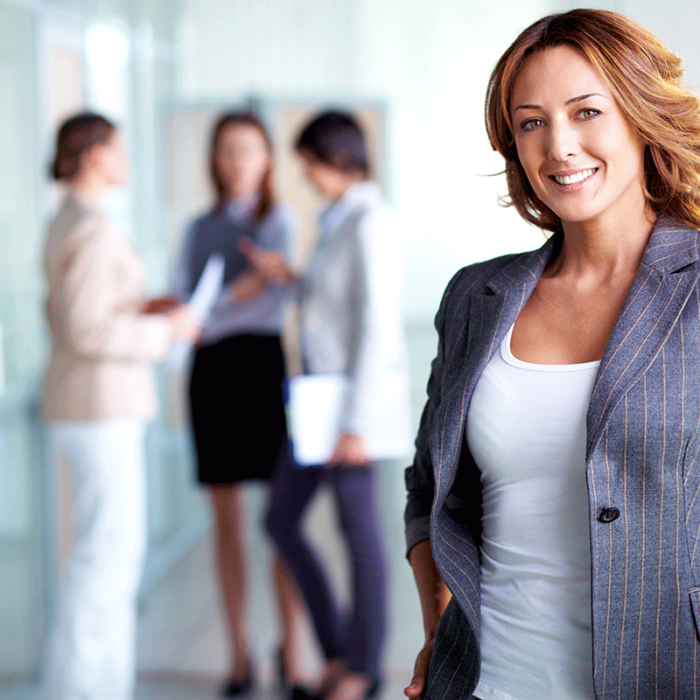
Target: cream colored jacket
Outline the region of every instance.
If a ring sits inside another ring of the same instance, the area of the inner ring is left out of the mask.
[[[49,229],[44,262],[48,285],[47,313],[52,337],[52,350],[43,388],[42,415],[46,421],[83,421],[127,417],[146,419],[153,417],[157,409],[157,399],[151,363],[165,358],[171,339],[170,325],[162,315],[143,315],[140,310],[145,300],[145,272],[141,260],[127,238],[113,227],[100,212],[69,193]]]

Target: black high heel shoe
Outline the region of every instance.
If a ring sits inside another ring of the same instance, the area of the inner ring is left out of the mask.
[[[295,685],[290,687],[290,691],[288,696],[289,700],[323,700],[322,696],[318,696],[302,686]]]
[[[314,695],[310,693],[307,689],[302,686],[291,683],[288,680],[287,668],[284,659],[283,647],[279,646],[277,656],[277,677],[279,696],[284,700],[321,700]]]
[[[223,686],[220,693],[221,697],[228,698],[233,698],[244,695],[252,690],[254,686],[254,675],[251,662],[249,660],[245,677],[241,680],[237,680],[229,679]]]

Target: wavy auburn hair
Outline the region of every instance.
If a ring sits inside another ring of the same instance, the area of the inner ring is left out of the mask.
[[[505,204],[514,206],[524,219],[546,230],[554,231],[561,227],[560,219],[536,196],[519,161],[512,129],[510,102],[515,82],[528,58],[551,47],[568,46],[584,56],[608,86],[629,126],[645,146],[645,196],[653,210],[696,228],[700,228],[700,101],[684,84],[682,61],[647,30],[620,14],[604,10],[576,9],[569,12],[544,17],[523,31],[498,61],[489,81],[485,110],[486,126],[491,144],[505,159],[509,198],[504,199]]]
[[[259,221],[263,219],[275,204],[272,163],[272,144],[271,139],[262,121],[255,113],[245,111],[227,112],[219,117],[212,131],[209,150],[209,170],[211,179],[215,189],[216,199],[214,210],[219,211],[225,207],[228,193],[228,186],[221,175],[217,163],[217,156],[223,132],[230,127],[247,126],[256,129],[263,138],[270,157],[270,165],[264,175],[261,183],[258,202],[253,214],[254,218]]]

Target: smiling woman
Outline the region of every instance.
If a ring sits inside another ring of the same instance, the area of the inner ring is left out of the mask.
[[[628,125],[605,82],[581,54],[568,46],[557,46],[532,56],[525,64],[513,87],[511,114],[515,143],[520,163],[538,199],[563,221],[570,223],[596,222],[606,226],[618,221],[628,221],[631,215],[648,221],[644,192],[644,146]],[[637,221],[634,228],[647,236],[645,221]]]
[[[696,196],[684,194],[700,192],[700,125],[696,119],[697,99],[684,85],[682,59],[667,49],[655,36],[639,25],[616,13],[604,12],[589,14],[583,10],[566,14],[566,21],[552,21],[548,16],[528,27],[502,56],[492,74],[486,101],[486,123],[491,144],[505,159],[510,200],[524,219],[553,232],[559,228],[559,220],[534,193],[517,156],[512,115],[513,88],[525,61],[528,57],[549,47],[568,47],[587,60],[589,66],[604,85],[629,127],[645,145],[645,194],[656,212],[663,211],[678,220],[693,226],[700,218],[700,207]]]
[[[700,102],[683,86],[680,60],[641,27],[615,13],[591,9],[544,17],[522,33],[495,66],[487,97],[487,126],[492,145],[505,157],[510,200],[525,219],[554,233],[540,250],[479,263],[458,272],[448,287],[436,319],[440,342],[433,367],[413,465],[407,471],[406,541],[422,603],[426,639],[405,695],[422,698],[500,700],[572,700],[698,697],[700,658],[700,556],[700,309]]]

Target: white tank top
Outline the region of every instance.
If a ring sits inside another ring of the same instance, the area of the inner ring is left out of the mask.
[[[543,365],[519,361],[510,352],[511,329],[480,377],[469,408],[466,431],[469,448],[481,472],[483,499],[481,676],[474,695],[483,700],[593,700],[589,513],[585,468],[586,415],[599,362],[565,365]]]

